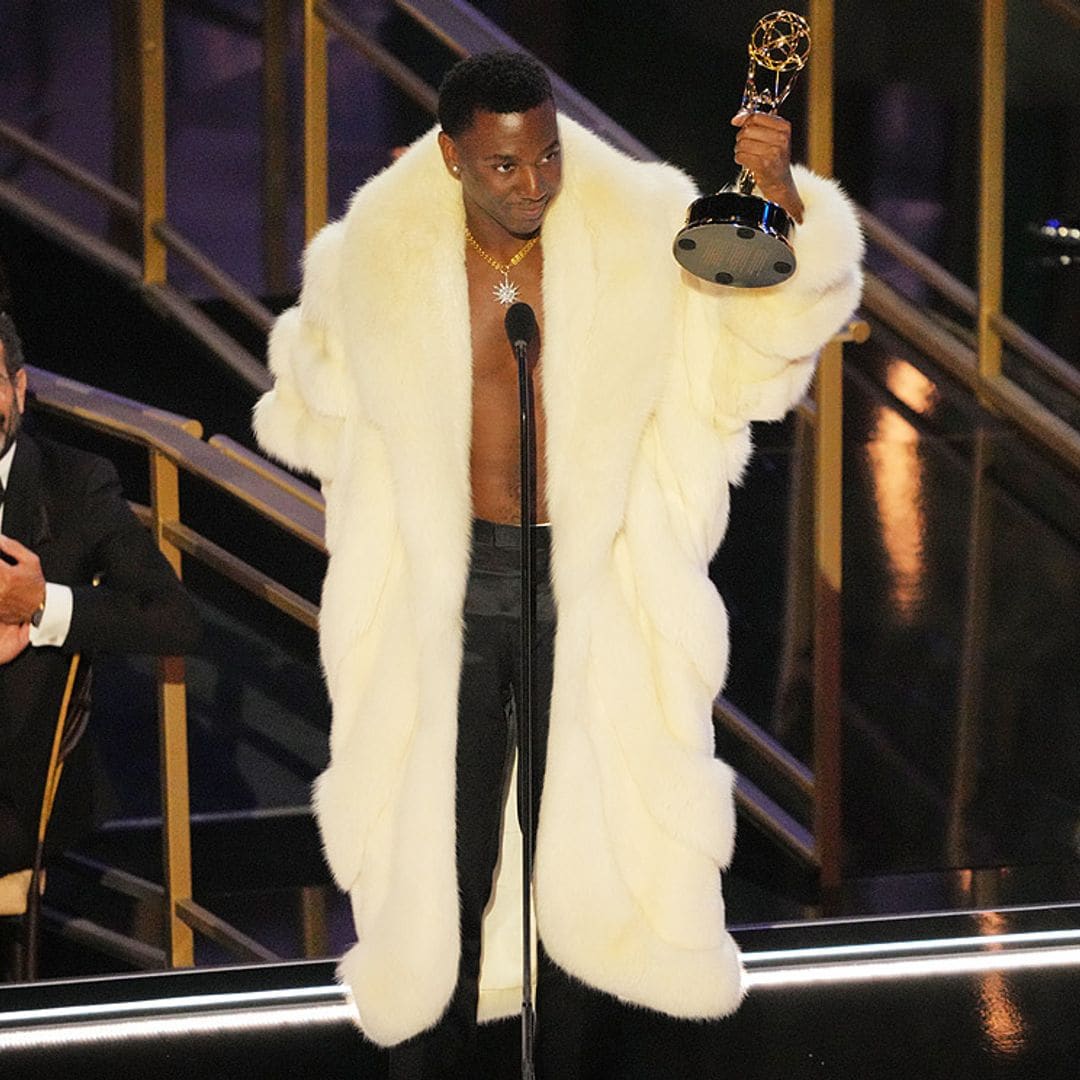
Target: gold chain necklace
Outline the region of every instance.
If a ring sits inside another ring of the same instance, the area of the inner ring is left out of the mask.
[[[508,306],[514,303],[520,294],[518,288],[509,278],[509,271],[526,257],[541,237],[538,233],[528,240],[516,254],[505,264],[500,263],[481,247],[466,224],[465,233],[467,241],[486,262],[503,275],[502,281],[493,286],[493,296],[496,301],[504,306]]]

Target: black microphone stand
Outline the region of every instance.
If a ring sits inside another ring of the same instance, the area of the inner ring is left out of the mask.
[[[529,306],[518,302],[507,311],[506,326],[518,366],[520,414],[520,518],[522,530],[520,556],[520,699],[517,704],[518,770],[518,794],[519,817],[522,834],[522,968],[523,990],[521,1025],[521,1080],[534,1080],[535,1012],[532,985],[532,959],[531,896],[533,869],[532,739],[533,675],[536,610],[534,523],[535,518],[534,419],[532,387],[528,356],[529,344],[536,332],[535,316]]]

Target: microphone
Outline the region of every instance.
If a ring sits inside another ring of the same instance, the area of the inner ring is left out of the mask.
[[[538,328],[534,312],[529,304],[522,302],[516,302],[508,308],[505,318],[505,328],[511,345],[516,353],[520,350],[525,350],[536,335]]]
[[[535,550],[534,525],[536,518],[536,450],[532,383],[529,370],[529,346],[539,332],[533,309],[525,302],[515,302],[506,311],[505,327],[517,364],[520,411],[520,506],[521,510],[520,577],[520,656],[521,694],[516,711],[519,755],[518,784],[518,804],[521,809],[523,901],[521,912],[522,946],[521,1077],[534,1080],[533,1050],[535,1035],[535,1010],[532,998],[532,918],[530,897],[534,862],[532,840],[532,749],[536,615]]]

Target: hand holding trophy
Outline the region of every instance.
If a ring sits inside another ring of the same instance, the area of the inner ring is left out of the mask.
[[[699,198],[688,208],[686,225],[676,235],[673,247],[675,258],[685,269],[705,280],[735,287],[753,288],[774,285],[789,278],[795,269],[795,258],[789,239],[795,225],[787,211],[778,204],[753,194],[754,174],[743,168],[734,184],[714,194]],[[811,45],[808,25],[802,16],[782,9],[760,19],[752,32],[748,48],[749,66],[742,104],[744,112],[773,114],[788,96],[798,73],[806,65]],[[759,67],[773,74],[772,86],[757,87],[756,77]]]

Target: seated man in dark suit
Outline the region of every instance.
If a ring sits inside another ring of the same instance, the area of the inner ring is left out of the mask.
[[[115,469],[104,459],[20,431],[27,390],[21,343],[12,318],[0,311],[0,673],[0,876],[28,867],[32,864],[44,778],[72,654],[137,653],[168,655],[191,652],[199,637],[199,621],[192,603],[174,573],[124,499]],[[78,762],[72,759],[60,788],[50,829],[50,848],[58,849],[85,824],[89,810],[88,783],[80,781]]]

